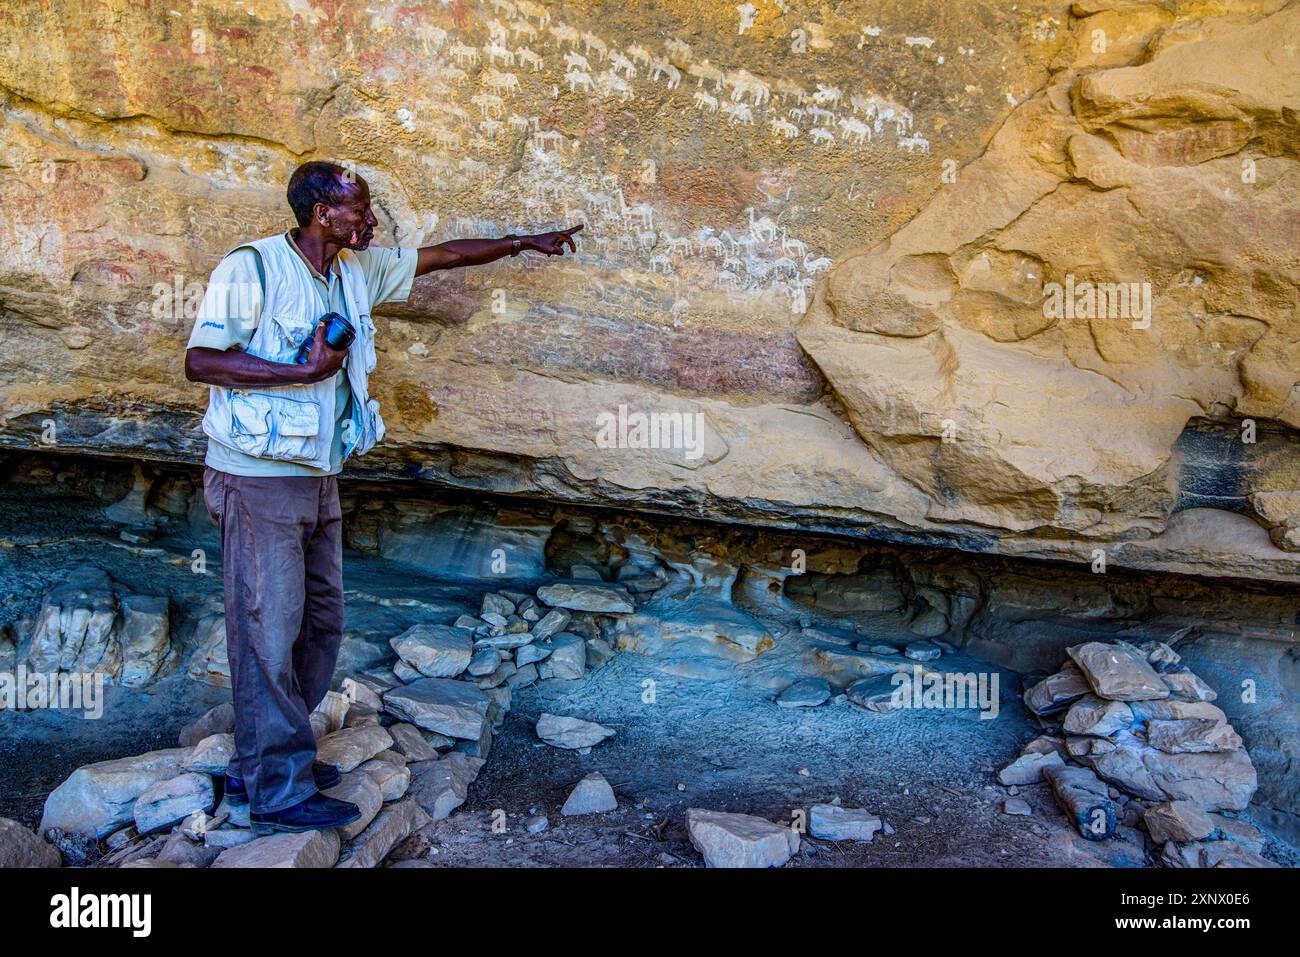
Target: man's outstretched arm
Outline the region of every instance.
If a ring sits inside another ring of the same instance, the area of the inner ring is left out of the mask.
[[[541,234],[493,239],[468,239],[454,240],[419,249],[415,274],[417,277],[436,270],[486,264],[515,253],[515,242],[519,242],[519,251],[531,250],[551,256],[564,254],[565,248],[576,252],[576,244],[573,236],[584,227],[580,225],[568,229]]]

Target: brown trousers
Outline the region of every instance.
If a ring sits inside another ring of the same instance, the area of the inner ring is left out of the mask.
[[[205,468],[204,487],[206,507],[220,526],[227,647],[233,687],[235,756],[228,773],[244,779],[253,812],[270,813],[300,802],[316,792],[312,771],[317,746],[308,716],[329,690],[341,642],[343,617],[341,516],[336,477],[239,476]]]

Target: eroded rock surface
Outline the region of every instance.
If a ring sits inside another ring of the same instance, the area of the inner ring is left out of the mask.
[[[272,6],[252,18],[207,4],[177,14],[164,3],[109,3],[115,54],[105,56],[102,23],[71,2],[15,11],[0,24],[5,134],[0,140],[0,300],[7,342],[0,368],[0,443],[197,463],[204,392],[182,379],[182,350],[207,273],[233,243],[284,229],[283,183],[304,157],[349,161],[372,183],[382,244],[410,244],[586,221],[578,258],[536,269],[523,260],[419,281],[411,301],[378,314],[380,360],[373,384],[389,428],[385,442],[355,466],[361,474],[429,479],[448,486],[809,528],[1089,562],[1100,545],[1112,564],[1296,581],[1300,550],[1296,296],[1296,7],[1272,0],[1217,5],[926,0],[893,8],[851,1],[822,16],[764,4],[747,25],[736,7],[588,5],[545,16],[470,4],[325,13]],[[1051,315],[1048,284],[1149,283],[1150,315]],[[601,446],[596,416],[655,413],[693,424],[691,441],[671,448]],[[138,484],[115,514],[138,539],[158,491]],[[503,544],[525,550],[537,530],[521,522]],[[922,611],[918,634],[937,635],[944,620]],[[421,548],[418,530],[390,545]]]
[[[1176,442],[1192,417],[1221,414],[1269,420],[1294,428],[1298,419],[1294,246],[1279,217],[1293,220],[1297,201],[1294,119],[1287,105],[1297,95],[1297,70],[1276,77],[1271,60],[1294,64],[1300,12],[1264,4],[1226,20],[1179,22],[1150,6],[1096,4],[1072,23],[1048,84],[1014,111],[979,158],[962,168],[919,215],[885,242],[836,264],[799,331],[800,342],[827,376],[863,440],[931,498],[927,517],[1009,529],[1049,525],[1064,533],[1090,536],[1159,530],[1180,498]],[[1152,298],[1147,312],[1087,311],[1097,283],[1147,283]],[[1254,505],[1255,515],[1286,548],[1290,498],[1267,496]],[[1252,478],[1264,488],[1293,489],[1298,465],[1293,452]],[[1126,38],[1098,56],[1086,45],[1094,27]],[[1075,299],[1055,313],[1043,297],[1057,289]]]
[[[50,591],[43,601],[39,616],[27,641],[26,669],[47,674],[62,673],[77,676],[101,673],[106,680],[132,687],[143,687],[174,663],[170,631],[169,600],[164,596],[119,594],[110,576],[97,566],[85,566],[71,570],[67,580]]]

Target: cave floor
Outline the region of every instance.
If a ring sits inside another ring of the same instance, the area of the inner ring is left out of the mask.
[[[1009,791],[994,776],[1037,733],[1020,705],[1018,675],[1001,672],[1001,713],[989,721],[974,710],[910,710],[881,715],[844,703],[790,710],[773,704],[774,692],[801,673],[805,642],[789,610],[747,608],[778,637],[776,647],[748,662],[699,659],[699,648],[661,654],[620,653],[578,681],[549,680],[516,692],[512,709],[497,734],[487,763],[460,810],[415,835],[391,853],[386,866],[703,866],[684,829],[688,807],[741,812],[788,822],[794,809],[832,801],[868,809],[894,829],[868,844],[806,839],[788,866],[1143,866],[1145,856],[1137,832],[1102,843],[1086,842],[1067,824],[1044,784],[1019,788],[1033,815],[1012,817],[1002,812]],[[108,688],[104,717],[95,721],[61,711],[0,712],[0,814],[35,826],[45,795],[82,764],[174,746],[178,731],[230,693],[187,677],[184,668],[142,690]],[[76,563],[98,563],[127,589],[170,593],[180,620],[220,597],[220,570],[212,558],[205,576],[189,568],[191,541],[179,538],[133,547],[95,529],[50,521],[35,526],[10,513],[0,534],[0,573],[5,621],[36,612],[41,596]],[[482,586],[440,582],[416,569],[350,553],[345,558],[348,632],[340,675],[390,657],[385,640],[419,619],[450,621],[460,609],[476,609]],[[532,729],[543,710],[615,727],[617,734],[585,754],[540,744]],[[597,770],[614,786],[620,808],[610,813],[564,818],[559,809],[576,781]],[[947,670],[989,671],[989,664],[956,653],[941,660]],[[914,637],[884,621],[871,636],[901,643]],[[523,822],[536,811],[548,815],[549,829],[528,834]],[[646,703],[647,681],[653,682],[653,702]],[[174,634],[183,643],[188,631],[182,624]]]
[[[872,811],[895,830],[893,835],[878,834],[871,844],[805,839],[791,866],[1138,866],[1142,849],[1113,842],[1104,847],[1086,842],[1067,827],[1044,785],[1019,789],[1034,811],[1030,818],[1002,814],[1006,792],[992,776],[1033,735],[1024,723],[1008,721],[1001,729],[971,718],[871,714],[846,703],[811,709],[779,709],[765,696],[750,697],[733,682],[666,677],[656,671],[653,660],[625,653],[579,682],[548,682],[520,694],[465,805],[453,816],[426,829],[390,859],[419,858],[432,865],[545,866],[699,866],[700,860],[685,831],[685,811],[691,807],[740,812],[788,822],[793,809],[834,801]],[[616,728],[617,734],[584,755],[539,744],[531,728],[541,711],[582,717]],[[558,812],[574,783],[597,770],[614,786],[620,809],[606,814],[566,818]],[[528,834],[523,825],[533,808],[547,815],[551,826],[541,834]],[[656,704],[641,704],[641,682],[648,676],[657,682]],[[496,809],[506,812],[506,830],[492,830]]]
[[[1037,733],[1017,706],[985,721],[974,710],[871,713],[845,702],[801,709],[778,708],[767,685],[798,664],[798,650],[788,647],[721,671],[714,680],[675,675],[678,663],[655,656],[623,652],[579,681],[545,681],[519,692],[467,802],[455,815],[426,829],[391,856],[389,865],[406,857],[430,866],[703,866],[684,829],[687,807],[734,811],[788,823],[794,810],[832,801],[872,811],[895,830],[892,835],[877,834],[872,844],[805,839],[789,866],[1142,866],[1142,847],[1114,840],[1101,845],[1083,840],[1065,821],[1044,784],[1018,789],[1034,811],[1031,817],[1008,816],[1001,811],[1008,792],[994,776]],[[585,755],[543,745],[532,730],[543,711],[596,721],[618,732]],[[613,785],[620,809],[611,813],[567,818],[558,813],[574,783],[596,770]],[[535,811],[548,815],[549,828],[540,834],[528,834],[523,823]],[[952,655],[944,667],[986,671],[990,666]],[[654,682],[654,703],[643,701],[647,680]],[[1004,687],[1019,689],[1014,675],[1004,674]],[[504,810],[506,829],[492,827]]]

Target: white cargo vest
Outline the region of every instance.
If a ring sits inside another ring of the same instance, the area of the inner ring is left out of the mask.
[[[334,377],[316,383],[252,389],[231,389],[211,385],[209,406],[203,421],[203,430],[212,440],[244,454],[260,458],[291,462],[328,471],[336,417]],[[238,246],[252,247],[260,254],[265,270],[265,296],[257,326],[245,351],[269,361],[292,363],[301,344],[313,333],[322,309],[310,270],[281,234]],[[379,403],[368,396],[368,375],[375,367],[374,326],[370,313],[370,301],[363,274],[349,249],[337,253],[347,317],[356,328],[356,338],[349,351],[346,371],[352,398],[352,414],[343,432],[343,459],[365,453],[384,436],[385,428],[378,412]],[[205,298],[201,313],[209,304]]]

